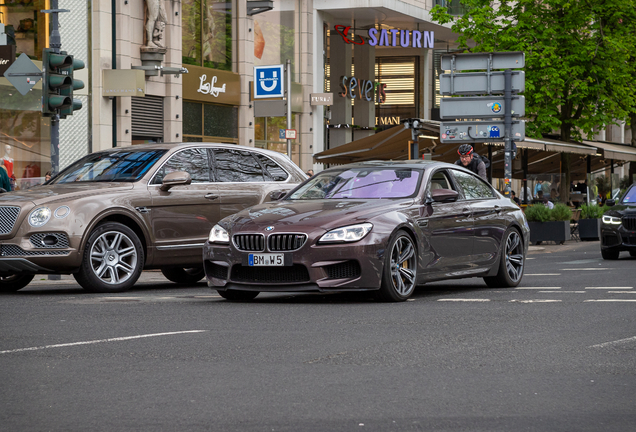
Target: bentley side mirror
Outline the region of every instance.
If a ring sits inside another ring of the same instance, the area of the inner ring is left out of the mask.
[[[436,202],[455,202],[458,198],[458,192],[453,190],[447,189],[435,189],[431,191],[431,195],[432,199]]]
[[[277,201],[283,198],[287,193],[286,191],[274,191],[270,193],[270,197],[272,201]]]
[[[171,188],[175,186],[184,185],[189,185],[192,181],[191,177],[188,172],[182,171],[177,171],[168,174],[164,177],[161,185],[160,190],[167,191]]]
[[[613,199],[607,199],[605,203],[608,206],[614,206],[615,204],[615,200]]]

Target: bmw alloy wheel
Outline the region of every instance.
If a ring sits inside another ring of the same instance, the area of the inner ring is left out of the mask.
[[[505,249],[505,266],[509,277],[513,283],[517,283],[523,275],[524,260],[523,249],[523,245],[519,233],[513,230],[507,238]]]
[[[390,270],[393,287],[398,294],[403,297],[408,297],[414,289],[416,281],[416,263],[415,248],[411,239],[406,235],[401,235],[395,242],[392,248],[391,253]]]

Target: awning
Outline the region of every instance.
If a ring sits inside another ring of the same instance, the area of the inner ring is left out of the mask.
[[[624,161],[636,161],[636,148],[628,145],[595,141],[587,141],[583,140],[583,143],[601,149],[604,158]]]
[[[411,133],[410,129],[405,129],[402,124],[367,137],[333,148],[314,155],[314,161],[317,163],[344,164],[358,161],[373,160],[406,159],[408,156],[408,142],[411,138]]]
[[[408,158],[408,142],[411,138],[411,131],[400,125],[375,134],[322,152],[313,156],[316,163],[342,164],[370,160],[399,160]],[[433,160],[453,163],[457,158],[457,147],[463,142],[441,143],[439,137],[440,122],[426,119],[421,126],[425,131],[420,130],[419,148],[420,154],[431,153]],[[516,143],[518,148],[534,150],[540,152],[563,153],[569,153],[581,155],[597,155],[597,150],[595,144],[569,143],[557,140],[543,138],[539,139],[527,138],[523,141]],[[493,143],[480,143],[474,144],[476,153],[486,155],[488,146],[503,148],[504,142],[497,142]]]

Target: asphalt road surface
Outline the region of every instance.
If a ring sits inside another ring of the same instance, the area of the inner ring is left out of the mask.
[[[73,280],[36,280],[20,292],[0,296],[0,431],[542,431],[629,431],[636,426],[636,259],[624,253],[619,261],[602,261],[598,242],[569,243],[531,248],[522,285],[515,289],[488,289],[480,278],[434,283],[419,288],[411,301],[395,304],[377,303],[368,295],[262,294],[250,303],[228,303],[202,283],[181,289],[155,272],[147,272],[133,291],[113,295],[84,293]]]

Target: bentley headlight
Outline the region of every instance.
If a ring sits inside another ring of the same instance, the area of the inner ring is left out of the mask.
[[[320,238],[319,243],[329,243],[352,242],[358,241],[365,237],[371,230],[373,226],[371,223],[363,223],[339,228],[329,231]]]
[[[607,215],[605,215],[602,217],[602,221],[604,224],[619,225],[622,223],[621,218]]]
[[[49,220],[51,216],[51,210],[46,207],[39,207],[31,212],[28,219],[29,224],[34,227],[41,227],[46,224]]]
[[[209,235],[209,239],[208,239],[210,243],[225,244],[229,244],[229,237],[227,231],[217,224],[212,229]]]

